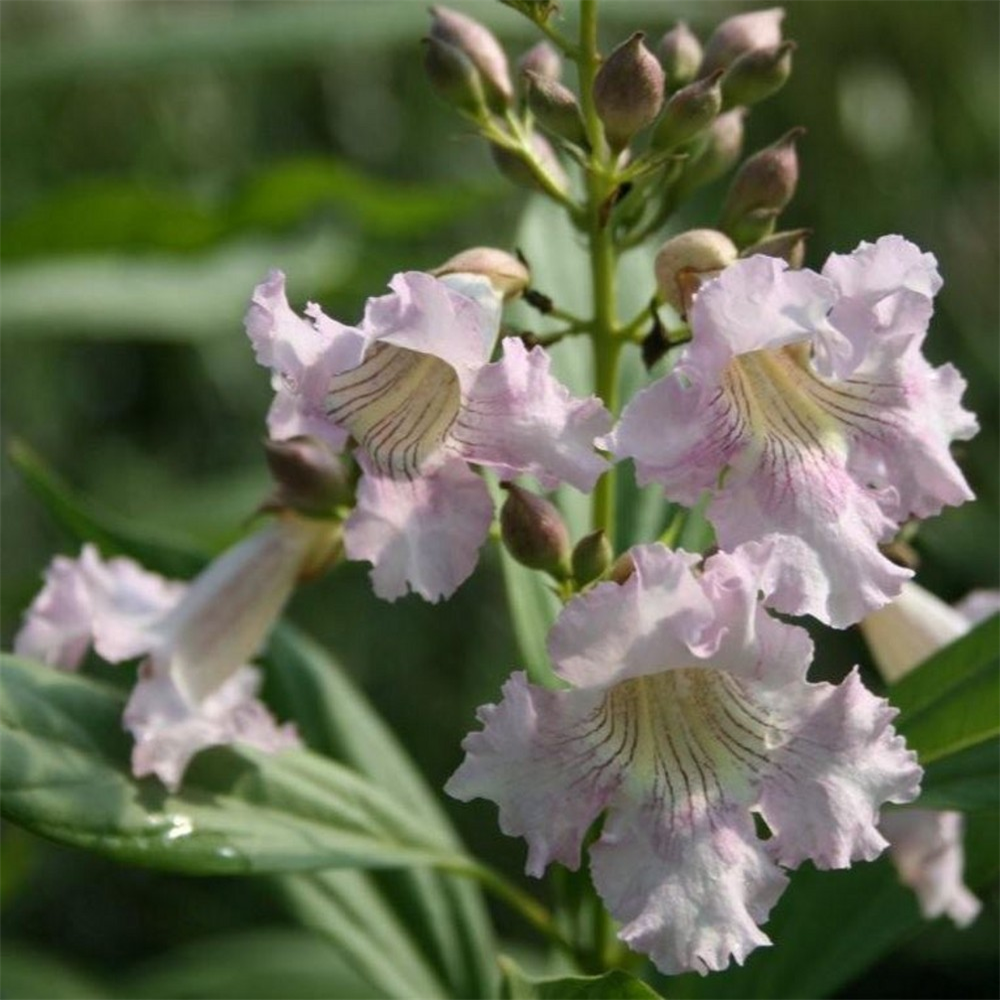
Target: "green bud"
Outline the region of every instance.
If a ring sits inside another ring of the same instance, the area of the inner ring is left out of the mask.
[[[747,159],[734,177],[723,208],[722,228],[731,235],[742,222],[749,222],[749,230],[739,242],[753,242],[760,239],[771,230],[759,231],[760,227],[754,225],[754,220],[760,221],[770,213],[775,217],[784,209],[793,197],[797,185],[799,172],[795,142],[805,131],[801,128],[794,128],[776,142]]]
[[[779,46],[781,42],[781,22],[785,14],[783,8],[771,8],[766,10],[749,12],[731,17],[719,24],[706,44],[699,75],[706,76],[720,68],[726,69],[745,53],[753,50]]]
[[[735,108],[719,115],[702,135],[695,140],[697,146],[679,181],[679,193],[683,195],[722,176],[739,160],[743,148],[745,108]]]
[[[668,100],[651,138],[652,147],[659,150],[671,149],[690,140],[703,131],[715,120],[722,108],[722,94],[719,81],[724,71],[720,70],[710,76],[682,88]]]
[[[581,146],[586,146],[586,131],[580,107],[574,93],[557,81],[546,78],[528,70],[524,75],[526,81],[528,105],[540,125],[553,134]]]
[[[658,250],[654,264],[657,288],[660,298],[672,306],[681,317],[686,316],[692,300],[701,282],[715,276],[722,270],[737,259],[737,249],[731,240],[723,233],[709,229],[694,229],[668,239]]]
[[[790,77],[792,66],[792,54],[796,48],[796,42],[787,41],[778,46],[752,50],[739,57],[727,70],[722,81],[723,104],[727,109],[737,105],[747,106],[760,102],[778,91]]]
[[[525,160],[524,156],[515,151],[491,142],[490,151],[494,161],[501,173],[514,184],[535,190],[545,190],[532,168]],[[568,189],[569,181],[552,147],[545,138],[535,131],[531,136],[531,150],[534,160],[549,177],[556,186],[564,190]]]
[[[803,228],[774,233],[747,247],[740,252],[740,257],[747,257],[755,255],[764,255],[786,260],[791,268],[796,269],[803,267],[805,255],[805,240],[811,233],[810,229]]]
[[[518,63],[518,71],[521,76],[529,72],[548,80],[559,81],[562,74],[562,61],[560,55],[551,44],[544,40],[539,42],[523,54]]]
[[[614,153],[621,152],[635,134],[653,122],[661,110],[664,98],[665,78],[660,63],[644,44],[644,33],[636,32],[625,42],[618,46],[601,66],[594,81],[593,94],[596,110],[603,124],[608,144]]]
[[[510,555],[522,565],[547,572],[558,579],[565,579],[569,571],[570,545],[568,531],[557,508],[544,498],[522,489],[514,484],[506,484],[508,495],[500,514],[501,538]]]
[[[345,468],[336,454],[323,442],[308,436],[300,436],[285,440],[264,440],[267,463],[277,488],[265,504],[265,509],[272,510],[290,509],[309,515],[327,515],[337,506],[350,500],[350,488]]]
[[[460,50],[472,63],[480,73],[487,102],[494,111],[502,112],[512,104],[513,92],[506,54],[495,36],[484,26],[472,18],[445,7],[433,6],[429,9],[432,16],[430,37],[446,43]]]
[[[474,65],[460,49],[446,42],[432,37],[425,39],[425,69],[434,88],[443,99],[459,110],[477,119],[483,119],[488,113],[481,75]]]
[[[574,579],[578,587],[582,587],[604,575],[612,563],[613,551],[606,535],[601,528],[582,538],[573,549],[571,561]]]
[[[696,77],[703,55],[700,42],[685,22],[678,22],[675,27],[663,36],[658,47],[660,59],[665,75],[666,90],[670,92],[691,82]]]
[[[512,255],[502,250],[488,247],[475,247],[460,252],[452,257],[442,265],[428,272],[438,278],[450,274],[476,274],[486,276],[494,288],[506,301],[512,300],[525,291],[530,283],[530,273],[524,263]]]

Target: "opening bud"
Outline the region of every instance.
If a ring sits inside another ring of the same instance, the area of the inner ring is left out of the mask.
[[[433,6],[429,9],[432,16],[430,37],[459,49],[471,62],[480,73],[487,103],[493,110],[501,112],[512,104],[513,92],[506,54],[496,38],[487,28],[472,18],[445,7]]]
[[[663,36],[658,46],[661,64],[665,74],[666,90],[671,91],[690,83],[696,76],[703,57],[702,47],[698,39],[685,22],[678,22],[675,27]]]
[[[747,257],[757,255],[764,255],[784,259],[792,269],[797,269],[803,266],[805,255],[805,240],[811,233],[810,229],[803,228],[775,233],[741,250],[740,257]]]
[[[277,488],[263,507],[267,510],[294,510],[311,516],[329,516],[336,506],[349,502],[351,493],[347,474],[342,462],[325,443],[309,436],[299,436],[285,440],[264,440],[264,446],[268,465]]]
[[[626,551],[616,559],[608,573],[609,580],[619,585],[623,585],[635,572],[635,563],[630,551]]]
[[[660,112],[664,100],[665,80],[664,72],[658,60],[645,45],[643,32],[636,32],[625,42],[618,46],[601,66],[594,81],[593,94],[596,110],[603,124],[606,137],[611,150],[616,154],[625,148],[632,136],[653,122]]]
[[[522,294],[530,283],[530,273],[525,264],[511,254],[499,249],[487,247],[475,247],[460,252],[438,267],[429,272],[436,277],[443,277],[449,274],[475,274],[485,276],[496,291],[506,302]]]
[[[748,106],[760,102],[778,91],[790,77],[792,66],[792,54],[796,48],[796,42],[787,41],[775,47],[752,50],[739,57],[725,73],[722,83],[723,105],[728,108],[738,105]]]
[[[688,163],[678,185],[680,195],[685,195],[696,188],[712,181],[726,173],[739,159],[743,149],[745,108],[735,108],[716,117],[699,141],[701,148]]]
[[[794,195],[798,180],[799,172],[795,143],[805,130],[796,127],[775,142],[747,159],[733,179],[723,208],[722,228],[732,235],[745,220],[752,230],[754,221],[770,213],[775,217],[785,208]],[[760,239],[765,233],[760,231],[754,239]],[[740,242],[753,242],[747,239]]]
[[[654,264],[657,286],[661,298],[668,303],[682,316],[686,316],[694,297],[701,283],[714,277],[722,270],[737,259],[738,253],[735,245],[724,233],[708,229],[696,229],[678,235],[666,241],[657,252]]]
[[[653,148],[665,150],[673,148],[693,138],[704,130],[715,120],[722,108],[722,94],[720,83],[722,70],[678,90],[668,101],[652,135],[651,143]]]
[[[424,40],[425,52],[424,66],[431,84],[443,99],[457,109],[477,119],[483,119],[488,113],[485,93],[480,73],[468,57],[459,48],[430,36]]]
[[[784,9],[778,7],[759,11],[755,11],[730,17],[718,25],[706,44],[699,74],[705,76],[720,68],[726,69],[745,53],[753,50],[776,47],[781,43],[781,25],[784,15]]]
[[[571,560],[574,579],[578,587],[582,587],[604,575],[610,566],[613,558],[613,551],[605,533],[601,528],[581,538],[573,550]]]
[[[556,80],[541,76],[529,70],[524,73],[528,106],[541,126],[555,135],[581,146],[586,146],[586,131],[580,107],[575,94]]]
[[[545,191],[545,187],[540,181],[534,169],[526,160],[524,155],[494,143],[490,143],[490,151],[495,163],[502,174],[514,184],[536,190]],[[569,180],[550,143],[540,133],[535,132],[531,133],[531,153],[537,168],[544,172],[555,186],[563,190],[568,188]]]
[[[521,57],[518,63],[518,70],[520,75],[531,73],[546,80],[559,81],[562,75],[562,60],[555,48],[549,43],[543,40],[525,52]]]
[[[510,555],[518,562],[530,568],[544,571],[558,579],[564,579],[569,575],[570,545],[568,532],[558,509],[548,500],[512,484],[504,484],[508,494],[500,513],[501,538]]]

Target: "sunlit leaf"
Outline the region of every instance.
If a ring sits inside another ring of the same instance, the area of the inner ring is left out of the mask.
[[[596,976],[564,976],[540,979],[528,976],[509,958],[501,958],[503,974],[501,993],[502,1000],[654,1000],[660,995],[645,983],[626,972],[615,970]]]

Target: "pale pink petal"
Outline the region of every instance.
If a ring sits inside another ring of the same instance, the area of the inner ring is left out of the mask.
[[[562,678],[580,687],[605,687],[630,677],[656,673],[672,667],[691,665],[710,651],[702,648],[703,635],[716,618],[708,598],[690,570],[700,557],[682,551],[674,552],[658,544],[631,549],[636,571],[621,585],[612,582],[601,583],[568,603],[549,634],[548,650],[556,671]]]
[[[760,810],[773,835],[767,845],[776,861],[792,869],[808,858],[819,868],[846,868],[855,860],[874,860],[887,845],[878,828],[880,807],[886,803],[907,803],[917,798],[922,771],[891,723],[897,711],[865,689],[855,668],[840,685],[817,684],[783,692],[779,696],[762,691],[757,693],[785,729],[789,740],[773,753],[773,766],[761,789]]]
[[[349,558],[373,563],[371,575],[376,595],[391,601],[405,594],[408,588],[432,602],[450,595],[472,572],[493,518],[493,504],[486,486],[461,460],[449,458],[428,474],[409,480],[396,480],[373,473],[362,453],[358,455],[365,472],[358,486],[357,506],[345,525],[345,547]]]
[[[615,761],[617,743],[609,725],[602,723],[603,691],[553,691],[528,684],[524,673],[514,673],[504,686],[502,703],[480,707],[478,717],[484,728],[467,736],[463,742],[466,758],[444,788],[449,795],[466,802],[481,796],[498,804],[501,830],[509,836],[524,836],[529,845],[526,871],[538,878],[549,863],[556,860],[574,870],[578,867],[581,843],[587,831],[621,780],[621,767]]]
[[[914,810],[889,811],[882,819],[880,829],[889,842],[889,854],[902,882],[916,893],[922,914],[927,920],[946,914],[960,929],[971,924],[981,910],[981,903],[963,883],[964,857],[963,835],[964,821],[960,813],[949,811]]]
[[[621,928],[618,936],[633,949],[649,955],[659,970],[668,975],[694,970],[702,974],[726,968],[732,958],[740,965],[754,948],[772,943],[757,925],[764,922],[788,881],[756,837],[750,813],[744,808],[732,807],[718,809],[686,827],[673,830],[657,829],[656,819],[635,808],[613,811],[597,844],[591,850],[591,868],[596,888]]]
[[[203,749],[213,746],[243,744],[270,754],[299,746],[300,742],[293,725],[279,726],[266,708],[256,697],[261,680],[259,671],[251,667],[241,667],[209,696],[197,702],[186,699],[168,674],[157,673],[146,664],[125,708],[124,723],[135,739],[132,757],[132,773],[137,777],[153,774],[171,790],[176,790],[192,757]]]
[[[503,342],[504,358],[481,369],[471,386],[451,434],[462,455],[469,461],[496,468],[503,479],[522,473],[532,474],[548,489],[564,481],[583,491],[590,491],[608,463],[595,452],[595,439],[609,431],[612,418],[597,397],[574,398],[566,387],[550,374],[551,359],[540,346],[528,351],[519,338],[506,338]]]
[[[454,368],[464,391],[477,370],[487,362],[499,329],[501,300],[485,277],[479,279],[466,275],[460,283],[436,278],[426,273],[410,271],[395,275],[390,283],[391,294],[369,299],[366,307],[363,328],[370,342],[380,341],[439,358]]]
[[[971,592],[955,605],[955,609],[965,618],[970,625],[978,624],[1000,611],[1000,590],[979,589]]]

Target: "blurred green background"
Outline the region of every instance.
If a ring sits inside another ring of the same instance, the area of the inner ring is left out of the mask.
[[[287,271],[293,303],[314,299],[349,323],[395,270],[432,267],[463,247],[484,243],[513,249],[526,196],[499,179],[482,145],[433,94],[423,75],[420,44],[428,16],[419,0],[144,2],[6,0],[0,7],[2,408],[5,450],[14,436],[28,442],[76,488],[110,509],[210,551],[239,534],[268,486],[259,445],[270,395],[266,373],[254,363],[240,323],[252,288],[272,266]],[[927,349],[934,363],[954,362],[970,381],[966,402],[984,428],[959,454],[979,501],[926,524],[918,537],[922,581],[947,599],[997,582],[998,176],[998,6],[987,2],[788,2],[785,33],[800,43],[792,83],[748,119],[748,151],[766,145],[793,125],[804,125],[801,185],[782,225],[810,227],[809,265],[884,233],[899,232],[937,255],[945,281]],[[172,950],[218,936],[290,923],[266,883],[183,879],[124,869],[48,845],[8,826],[3,836],[3,910],[6,996],[101,996],[101,979],[170,967]],[[389,607],[371,597],[362,566],[349,566],[298,594],[291,612],[346,664],[437,786],[455,766],[476,705],[492,699],[516,660],[496,560],[488,553],[475,577],[446,606],[433,608],[412,597]],[[869,971],[853,970],[841,996],[995,996],[997,927],[995,817],[978,819],[977,888],[987,896],[984,916],[962,936],[943,923],[920,927]],[[2,635],[5,649],[52,553],[75,548],[41,509],[4,458]],[[602,12],[607,48],[641,27],[654,39],[683,16],[703,39],[733,4],[607,1]],[[497,834],[494,807],[479,803],[450,811],[471,846],[517,872],[524,846]],[[325,960],[298,941],[275,959],[275,983],[258,976],[259,996],[322,996],[321,982],[300,971]],[[499,3],[453,3],[491,26],[515,57],[536,40],[529,25]],[[214,962],[213,979],[160,981],[158,995],[245,995]],[[726,183],[718,182],[685,207],[679,226],[713,224]],[[866,657],[850,631],[824,641],[824,660],[841,665]],[[566,0],[563,26],[572,32],[576,10]]]

